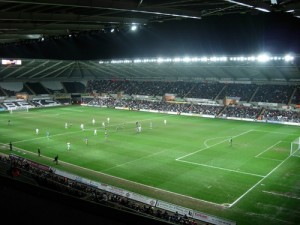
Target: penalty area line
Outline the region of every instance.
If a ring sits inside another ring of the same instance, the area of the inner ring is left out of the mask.
[[[177,160],[176,158],[176,161],[178,161],[190,164],[206,167],[210,168],[217,169],[225,171],[233,172],[243,174],[259,177],[265,178],[264,177],[263,175],[262,175],[250,173],[237,170],[235,170],[219,167],[209,165],[205,164],[197,163],[192,162],[183,160]]]
[[[226,140],[217,143],[213,145],[203,148],[193,152],[180,157],[175,160],[180,160],[184,158],[192,155],[205,150],[215,146],[223,143],[229,140],[230,139],[224,139]],[[236,138],[243,135],[253,131],[254,130],[249,130],[245,132],[244,132],[232,137],[232,138]]]

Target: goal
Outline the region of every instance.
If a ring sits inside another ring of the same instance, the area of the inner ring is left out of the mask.
[[[16,107],[12,109],[9,109],[9,111],[11,114],[19,112],[29,112],[29,107],[27,106],[19,106],[21,107]]]
[[[291,143],[290,155],[293,156],[295,156],[300,157],[300,137],[297,138],[292,142]]]

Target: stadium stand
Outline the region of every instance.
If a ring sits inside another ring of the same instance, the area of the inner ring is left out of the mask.
[[[63,85],[67,93],[85,93],[85,89],[86,89],[84,84],[80,82],[62,82]]]
[[[0,165],[1,171],[0,178],[6,185],[3,189],[1,201],[7,202],[6,211],[8,215],[22,215],[21,221],[31,220],[32,213],[36,221],[46,214],[42,210],[40,216],[40,201],[45,198],[54,208],[50,208],[52,212],[56,212],[62,209],[63,214],[58,219],[61,221],[75,222],[79,219],[85,222],[91,221],[96,221],[104,216],[110,224],[140,224],[156,224],[160,225],[167,224],[184,224],[188,225],[207,224],[190,218],[186,215],[181,215],[177,213],[168,212],[139,202],[133,201],[123,197],[103,191],[98,190],[93,187],[55,174],[50,170],[43,166],[35,163],[31,164],[22,158],[0,154]],[[35,191],[39,191],[39,196],[41,199],[31,196],[32,200],[24,203],[17,199],[18,195],[23,195],[18,189],[24,190],[32,196]],[[84,220],[70,213],[77,212],[79,207],[81,210],[83,206],[85,210],[79,214],[84,216]],[[53,201],[57,201],[60,203],[64,203],[63,206],[56,203]],[[119,219],[116,223],[115,218],[118,214]],[[13,191],[16,196],[12,198],[11,197]],[[49,216],[48,205],[46,215]],[[7,194],[11,198],[6,200]],[[97,218],[97,214],[102,217]],[[114,217],[113,221],[110,217]],[[15,206],[17,200],[18,204]]]
[[[22,93],[29,96],[27,106],[31,106],[39,107],[65,105],[75,102],[92,106],[121,107],[137,110],[154,110],[166,112],[187,113],[206,115],[225,118],[229,117],[275,121],[298,123],[299,112],[298,105],[300,97],[299,88],[295,85],[259,84],[236,84],[217,82],[205,82],[161,81],[108,80],[90,80],[85,84],[78,82],[63,82],[49,83],[29,82],[23,84],[23,90],[27,90],[31,93],[27,87],[37,93],[46,93],[48,94],[32,95],[26,93]],[[19,107],[15,98],[11,95],[10,100],[3,101],[3,106],[8,110]],[[239,99],[234,104],[230,103],[230,106],[224,108],[224,102],[227,97]],[[16,91],[1,89],[3,94],[15,95]],[[174,99],[170,101],[164,101],[165,94],[169,94],[174,95]],[[65,89],[68,93],[60,93]],[[72,96],[72,93],[76,93],[76,95]],[[12,87],[16,86],[11,83]],[[4,99],[8,99],[6,95]]]

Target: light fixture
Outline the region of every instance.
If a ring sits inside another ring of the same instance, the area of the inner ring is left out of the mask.
[[[132,23],[131,29],[130,27],[131,31],[136,31],[137,29],[137,25],[133,24]]]
[[[270,56],[265,53],[261,54],[257,56],[257,61],[260,62],[266,62],[270,60]]]
[[[147,58],[125,59],[118,59],[99,61],[99,64],[118,64],[133,63],[137,64],[144,63],[156,63],[160,64],[165,63],[199,63],[197,62],[204,63],[225,63],[229,61],[236,63],[244,63],[253,62],[264,63],[272,61],[279,61],[292,62],[295,58],[296,57],[292,54],[287,54],[283,56],[279,56],[277,55],[273,56],[267,53],[263,53],[256,56],[252,55],[248,56],[235,56],[231,57],[223,56],[215,56],[207,57],[209,56],[195,57],[191,57],[187,56],[183,57],[165,58],[161,57],[155,58]]]
[[[277,0],[271,0],[271,4],[277,4]]]
[[[284,58],[284,60],[287,62],[295,60],[294,59],[294,57],[293,56],[288,54],[289,55],[285,55]]]

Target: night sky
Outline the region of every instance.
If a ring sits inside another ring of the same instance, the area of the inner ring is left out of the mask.
[[[56,40],[50,40],[23,45],[11,45],[7,47],[0,47],[0,57],[15,58],[70,59],[70,60],[103,59],[132,58],[141,57],[164,57],[187,56],[237,55],[241,54],[245,55],[258,54],[262,52],[267,52],[271,54],[284,54],[289,53],[300,54],[300,19],[288,14],[283,14],[266,13],[258,15],[228,15],[205,17],[200,20],[176,20],[159,23],[148,24],[135,32],[123,31],[115,33],[86,33],[75,37]]]

